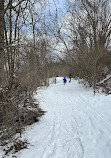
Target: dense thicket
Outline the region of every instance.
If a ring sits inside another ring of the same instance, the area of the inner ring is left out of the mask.
[[[85,80],[86,81],[92,86],[95,88],[96,83],[103,79],[109,74],[111,73],[111,40],[111,11],[110,7],[111,5],[109,0],[82,0],[74,1],[68,0],[67,3],[67,13],[62,20],[62,25],[58,24],[58,31],[56,35],[56,39],[61,43],[64,45],[64,49],[65,50],[61,49],[63,54],[62,56],[59,56],[60,60],[65,62],[64,63],[70,68],[70,71],[72,71],[73,75]]]
[[[12,138],[13,134],[17,132],[21,132],[24,126],[32,123],[38,121],[38,117],[44,113],[39,107],[39,106],[35,104],[33,98],[32,100],[33,93],[37,88],[39,86],[48,85],[48,69],[47,64],[48,52],[47,45],[48,41],[44,34],[43,11],[46,6],[44,1],[32,0],[15,0],[17,1],[9,0],[1,0],[0,3],[0,141],[6,140],[8,138]],[[39,27],[36,26],[39,25]]]

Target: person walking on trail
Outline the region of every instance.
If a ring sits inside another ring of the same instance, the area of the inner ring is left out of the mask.
[[[67,82],[66,78],[64,76],[63,80],[64,84]]]
[[[69,74],[69,84],[71,81],[71,74]]]
[[[55,76],[54,82],[56,85],[56,78]]]

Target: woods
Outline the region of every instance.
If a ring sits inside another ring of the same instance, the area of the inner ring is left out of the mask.
[[[109,1],[92,1],[83,0],[72,2],[74,1],[67,1],[68,4],[66,8],[66,12],[63,19],[59,20],[59,12],[55,6],[55,12],[51,13],[47,12],[47,19],[45,13],[45,9],[49,6],[43,1],[18,1],[14,2],[10,0],[11,1],[1,1],[0,10],[0,35],[0,49],[1,55],[0,59],[1,65],[0,72],[1,70],[1,86],[8,84],[10,90],[11,88],[14,75],[21,80],[24,72],[25,74],[26,81],[30,80],[30,76],[35,78],[37,86],[45,83],[47,79],[50,75],[49,65],[55,61],[64,65],[65,64],[73,71],[75,76],[86,79],[90,85],[92,85],[101,80],[102,76],[106,76],[105,75],[110,72],[104,72],[104,68],[110,66],[110,51],[111,17]]]
[[[31,1],[25,0],[19,1],[8,0],[10,1],[0,1],[0,60],[0,138],[1,144],[5,144],[7,140],[11,140],[13,135],[16,133],[20,133],[20,137],[25,126],[39,121],[39,117],[45,113],[33,99],[33,94],[36,90],[38,86],[46,85],[48,84],[47,77],[47,68],[45,72],[44,67],[46,63],[46,42],[47,42],[42,36],[42,32],[40,38],[38,38],[39,34],[39,29],[35,28],[36,24],[42,16],[42,10],[38,9],[36,13],[36,9],[40,7],[43,9],[44,2],[40,1]],[[34,22],[34,14],[38,16],[38,20]],[[35,38],[36,35],[36,40]],[[44,57],[43,55],[44,52]],[[15,141],[17,140],[12,140]]]
[[[71,73],[73,78],[82,79],[92,87],[96,92],[96,86],[101,80],[105,79],[107,75],[111,74],[111,5],[110,0],[66,0],[65,3],[64,14],[60,8],[53,2],[42,0],[0,0],[0,100],[0,131],[1,129],[0,139],[6,136],[5,128],[10,131],[8,137],[11,137],[18,130],[21,134],[25,119],[29,120],[38,121],[38,117],[45,113],[40,107],[34,103],[33,95],[37,88],[43,86],[49,86],[49,78],[58,76],[67,76]],[[36,112],[27,108],[29,105],[32,109],[37,108]],[[12,128],[15,130],[13,132],[8,129]],[[13,118],[15,114],[17,118]],[[9,120],[13,120],[11,124]],[[16,129],[18,125],[20,129]],[[17,123],[17,126],[12,126]]]
[[[61,61],[65,60],[64,61],[70,68],[74,75],[75,76],[85,80],[91,87],[92,85],[95,90],[96,83],[105,78],[105,76],[106,76],[111,73],[110,69],[111,63],[111,49],[110,45],[111,41],[111,22],[110,1],[107,0],[103,1],[104,0],[98,1],[99,0],[90,1],[86,0],[72,1],[68,0],[70,1],[67,1],[67,13],[64,18],[62,22],[63,23],[63,27],[59,33],[58,36],[56,36],[59,41],[64,45],[64,50],[62,50],[64,57],[64,59],[62,55]]]

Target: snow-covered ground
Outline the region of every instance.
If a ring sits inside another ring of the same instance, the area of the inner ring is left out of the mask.
[[[41,106],[47,113],[42,117],[40,122],[34,124],[26,130],[23,137],[26,137],[30,143],[27,149],[22,150],[16,154],[17,158],[111,158],[111,95],[107,96],[103,94],[98,94],[97,93],[95,97],[91,89],[85,89],[82,85],[78,84],[78,80],[74,80],[70,83],[67,82],[66,85],[64,85],[61,78],[57,78],[57,84],[52,84],[47,88],[43,88],[38,90],[38,94],[34,97],[40,100],[39,101]],[[13,156],[8,156],[11,158]]]

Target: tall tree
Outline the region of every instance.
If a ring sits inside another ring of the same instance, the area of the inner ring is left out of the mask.
[[[0,86],[2,84],[3,78],[4,67],[3,63],[4,51],[4,0],[0,0]]]

